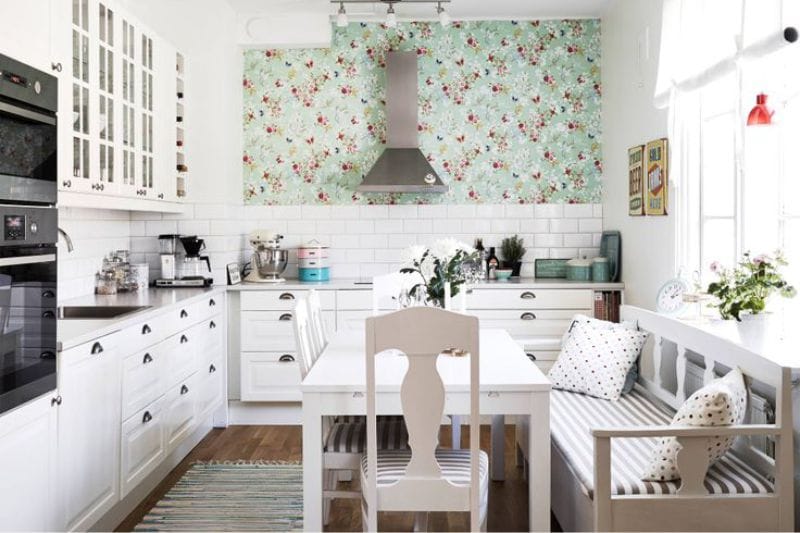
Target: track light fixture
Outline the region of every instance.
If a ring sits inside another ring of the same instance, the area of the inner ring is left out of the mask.
[[[446,27],[450,24],[451,20],[443,5],[450,2],[452,0],[329,0],[333,4],[338,4],[338,8],[336,16],[336,23],[337,27],[347,27],[349,20],[343,4],[371,4],[388,5],[384,22],[386,27],[393,28],[397,27],[397,15],[394,8],[394,4],[436,4],[436,13],[438,20],[442,27]],[[368,15],[366,15],[368,19],[372,18]]]
[[[397,26],[397,18],[394,10],[393,3],[389,3],[389,7],[388,7],[386,16],[385,25],[390,28],[393,28]]]
[[[338,27],[342,28],[348,26],[348,20],[347,16],[343,2],[340,2],[340,6],[337,13],[336,23]]]

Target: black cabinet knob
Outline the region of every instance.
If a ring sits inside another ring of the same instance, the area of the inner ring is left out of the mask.
[[[143,325],[141,333],[142,333],[142,335],[150,334],[152,330],[148,324],[144,324],[146,325]]]
[[[187,318],[188,316],[188,314],[186,310],[184,309],[182,309],[180,313],[180,318]]]
[[[279,361],[282,362],[294,362],[295,360],[294,356],[289,354],[285,354],[280,356]]]
[[[143,364],[147,364],[152,362],[153,360],[152,356],[148,353],[146,353],[143,358]]]
[[[209,373],[212,373],[216,372],[216,368],[214,364],[211,364],[209,368]]]
[[[181,386],[180,393],[182,395],[184,395],[189,392],[189,389],[185,384]]]
[[[185,335],[181,335],[180,340],[180,344],[184,344],[189,342],[189,340],[187,336]]]
[[[103,352],[104,351],[103,346],[99,343],[101,342],[95,342],[92,347],[91,352],[92,355],[98,354]]]
[[[145,424],[151,421],[152,420],[152,416],[150,412],[148,411],[146,411],[143,416],[142,421],[143,424]]]

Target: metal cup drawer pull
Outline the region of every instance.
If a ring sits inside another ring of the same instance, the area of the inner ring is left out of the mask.
[[[42,318],[55,318],[55,314],[53,311],[47,310],[42,313]]]
[[[209,329],[215,329],[217,327],[216,323],[212,320],[209,324]]]
[[[294,356],[289,354],[284,354],[279,357],[279,362],[294,362],[295,360]]]
[[[55,297],[55,293],[54,292],[50,290],[47,290],[42,293],[42,298],[53,298]]]
[[[151,421],[152,420],[152,416],[150,412],[148,411],[146,411],[143,416],[142,421],[143,424],[145,424]]]
[[[144,324],[141,331],[141,334],[144,335],[150,334],[152,331],[149,325],[148,324]]]
[[[536,315],[534,313],[528,312],[524,312],[520,317],[521,320],[527,320],[527,321],[536,319]]]
[[[525,292],[523,292],[520,296],[521,299],[534,299],[537,297],[536,296],[533,292],[527,291]]]
[[[189,392],[189,388],[184,384],[181,386],[180,393],[182,395],[184,395]]]
[[[498,398],[500,397],[500,393],[496,391],[490,391],[486,394],[490,398]]]
[[[216,302],[215,301],[212,297],[209,301],[209,307],[213,307],[216,306]]]
[[[290,313],[283,313],[279,318],[280,321],[291,321],[293,317],[294,316]]]
[[[534,362],[538,359],[536,357],[533,353],[527,352],[526,352],[526,356],[532,361]]]
[[[186,310],[184,309],[182,309],[180,313],[180,318],[187,318],[188,316],[188,314]]]
[[[143,358],[142,364],[147,364],[152,362],[153,360],[152,356],[148,353],[146,353]]]
[[[209,374],[214,373],[216,372],[216,368],[214,364],[211,364],[209,367]]]
[[[185,335],[181,335],[180,340],[180,344],[184,344],[189,342],[189,340],[187,336]]]
[[[103,352],[104,350],[102,346],[99,342],[95,342],[92,347],[91,352],[92,355],[98,354]]]
[[[291,293],[287,293],[289,292],[280,294],[279,299],[280,300],[294,300],[296,299],[294,295]]]

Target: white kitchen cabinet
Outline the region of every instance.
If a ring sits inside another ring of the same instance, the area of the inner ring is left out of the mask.
[[[133,488],[157,467],[166,455],[166,424],[164,416],[164,401],[163,397],[134,414],[123,423],[121,433],[121,497],[125,497]]]
[[[14,531],[49,531],[61,529],[57,520],[58,494],[56,485],[57,419],[57,405],[53,403],[51,395],[47,395],[2,415],[0,426],[0,470],[3,480],[0,484],[0,529]]]
[[[197,381],[193,375],[170,387],[166,394],[166,411],[165,415],[166,427],[166,452],[171,453],[191,432],[194,428],[198,396]]]
[[[56,1],[52,36],[62,54],[57,61],[64,67],[60,75],[59,104],[59,201],[61,205],[89,207],[97,205],[97,196],[103,197],[104,207],[135,210],[174,211],[182,209],[174,194],[163,194],[176,186],[174,168],[168,171],[169,162],[175,158],[174,143],[167,137],[174,128],[175,49],[123,9],[116,0]]]
[[[53,39],[51,33],[51,21],[54,9],[53,2],[58,0],[27,0],[23,1],[6,1],[0,2],[0,18],[3,22],[3,28],[0,32],[0,53],[32,66],[47,73],[51,73],[51,64],[54,60],[53,49]]]
[[[294,352],[241,352],[241,401],[279,401],[284,402],[301,400],[300,387],[300,369]]]
[[[165,343],[161,343],[127,357],[123,360],[122,377],[122,418],[125,420],[163,394],[163,390],[166,385],[163,380],[169,351]]]
[[[59,356],[59,393],[63,401],[59,407],[58,430],[58,482],[62,513],[57,529],[86,530],[108,511],[119,499],[119,463],[121,411],[121,363],[117,348],[117,340],[113,334],[62,352]]]

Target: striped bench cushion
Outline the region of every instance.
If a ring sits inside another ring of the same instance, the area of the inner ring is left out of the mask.
[[[443,477],[455,484],[470,485],[470,449],[437,449],[436,458],[442,471]],[[399,451],[379,451],[377,462],[377,481],[378,487],[391,484],[399,480],[404,474],[411,457],[411,450],[403,450]],[[480,520],[485,518],[488,505],[488,478],[489,464],[487,455],[482,449],[479,454]],[[366,453],[362,459],[362,478],[367,479],[367,458]],[[367,485],[362,483],[362,487]]]
[[[366,451],[366,434],[367,426],[363,416],[361,422],[337,423],[332,426],[325,443],[324,452],[329,453],[340,453],[361,454]],[[384,420],[379,417],[377,426],[378,450],[397,450],[408,449],[408,434],[404,422],[395,420]]]
[[[335,417],[335,423],[351,423],[360,422],[365,423],[366,417],[363,415],[339,415]],[[378,420],[392,421],[396,421],[401,422],[404,420],[402,415],[378,415]]]
[[[578,477],[587,496],[593,498],[593,439],[590,432],[592,428],[609,427],[630,427],[640,425],[669,425],[673,416],[662,410],[637,389],[623,396],[617,401],[608,401],[570,392],[553,390],[551,397],[551,424],[552,440]],[[612,493],[616,495],[659,494],[676,494],[681,481],[659,482],[642,481],[641,478],[649,462],[651,452],[656,442],[656,438],[612,439]],[[752,494],[773,492],[773,484],[734,455],[730,452],[710,467],[705,482],[706,489],[712,494]]]

